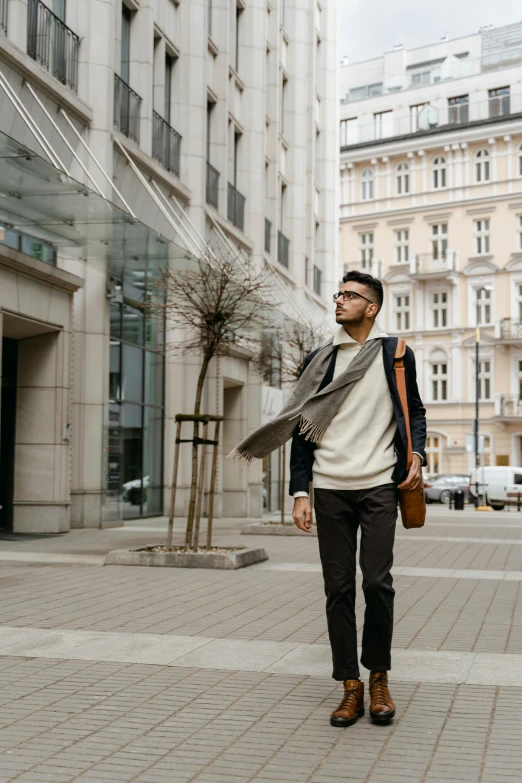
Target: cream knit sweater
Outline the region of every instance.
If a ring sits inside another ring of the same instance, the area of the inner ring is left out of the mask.
[[[313,483],[315,488],[336,490],[367,489],[391,482],[391,477],[396,461],[394,438],[397,426],[383,363],[383,355],[380,351],[364,376],[356,385],[339,409],[315,450],[315,458],[313,470]],[[334,373],[334,379],[346,369],[363,346],[349,336],[343,327],[339,326],[334,335],[333,344],[339,346]],[[375,322],[367,340],[388,337]],[[308,493],[298,492],[293,497],[303,496]]]

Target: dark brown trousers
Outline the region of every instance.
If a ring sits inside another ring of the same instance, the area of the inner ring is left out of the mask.
[[[359,560],[363,578],[362,586],[366,605],[363,630],[361,664],[370,671],[388,671],[391,667],[391,644],[392,640],[394,591],[391,573],[398,501],[398,491],[395,484],[391,483],[365,490],[338,490],[314,489],[314,500],[321,560],[325,587],[327,623],[333,658],[333,678],[340,681],[359,678],[356,615],[355,617],[357,532],[360,526],[361,536]]]

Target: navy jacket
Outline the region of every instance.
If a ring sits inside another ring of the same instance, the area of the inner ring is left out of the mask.
[[[388,337],[383,340],[383,355],[384,367],[397,424],[397,430],[395,436],[395,447],[397,462],[392,475],[392,480],[398,484],[405,479],[407,472],[407,441],[405,423],[394,372],[394,356],[397,344],[397,337]],[[408,346],[404,359],[412,443],[412,450],[422,455],[423,467],[427,465],[425,454],[426,432],[426,422],[425,409],[419,394],[416,377],[416,369],[413,351]],[[308,491],[313,475],[314,452],[316,445],[300,434],[298,425],[293,433],[290,462],[290,496],[299,491]],[[331,360],[318,390],[321,390],[333,380],[338,347],[335,347]],[[309,364],[318,351],[314,351],[306,357],[303,369]]]

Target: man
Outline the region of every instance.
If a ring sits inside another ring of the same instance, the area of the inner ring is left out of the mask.
[[[382,332],[375,321],[383,301],[382,283],[368,274],[352,271],[344,276],[341,291],[334,295],[337,330],[333,340],[308,356],[300,379],[280,415],[245,438],[229,456],[247,462],[265,457],[292,437],[290,494],[294,496],[293,519],[301,531],[311,531],[311,511],[308,492],[313,481],[319,546],[325,584],[327,623],[332,650],[334,679],[344,682],[344,697],[330,718],[333,726],[350,726],[364,713],[364,687],[359,675],[355,610],[355,586],[357,531],[361,527],[360,561],[366,605],[361,662],[370,672],[370,716],[377,723],[387,723],[394,717],[395,707],[388,688],[387,673],[391,666],[394,594],[391,573],[398,500],[397,485],[414,491],[421,486],[426,432],[425,411],[418,392],[413,352],[408,348],[404,359],[414,463],[408,473],[406,428],[394,373],[394,356],[398,340]]]
[[[370,671],[370,716],[375,723],[388,723],[396,713],[388,686],[387,673],[391,666],[394,592],[391,573],[398,500],[397,485],[412,490],[419,489],[422,480],[421,467],[426,464],[425,453],[426,426],[425,411],[418,392],[413,352],[408,348],[404,360],[406,374],[413,455],[413,463],[408,473],[406,468],[407,448],[406,430],[394,373],[394,357],[397,340],[383,333],[375,321],[383,301],[382,283],[369,275],[352,270],[344,276],[340,292],[334,295],[337,328],[333,341],[334,348],[324,376],[317,390],[318,394],[345,375],[357,356],[374,341],[382,344],[337,410],[321,438],[314,443],[301,426],[295,429],[292,442],[290,492],[294,497],[293,520],[305,533],[311,530],[311,510],[308,493],[309,484],[313,482],[317,528],[325,588],[327,621],[333,659],[333,678],[344,682],[344,697],[331,717],[331,724],[340,727],[351,726],[364,712],[364,685],[360,679],[357,655],[357,634],[355,612],[355,587],[357,531],[361,527],[360,563],[366,607],[362,640],[361,664]],[[307,357],[303,374],[316,355],[317,351]]]

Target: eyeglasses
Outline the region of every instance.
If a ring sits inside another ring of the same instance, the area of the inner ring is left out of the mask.
[[[358,293],[354,291],[347,291],[341,292],[342,291],[333,294],[333,302],[335,303],[337,299],[342,297],[346,301],[351,301],[356,298],[360,298],[372,304],[376,304],[375,303]]]

